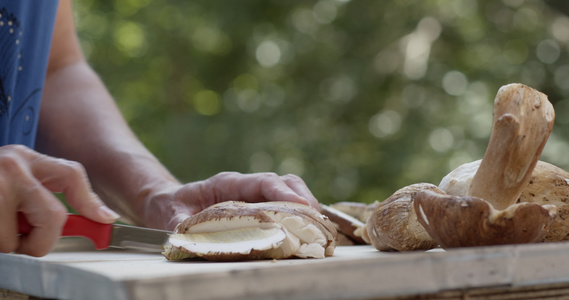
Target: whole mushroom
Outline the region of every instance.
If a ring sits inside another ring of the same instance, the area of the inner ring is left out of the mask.
[[[495,99],[493,125],[490,141],[482,161],[469,186],[465,196],[443,195],[429,191],[423,191],[416,194],[414,202],[415,209],[418,213],[418,220],[435,240],[444,248],[506,244],[527,243],[538,241],[546,231],[555,218],[557,210],[554,205],[542,205],[535,203],[516,203],[523,189],[530,181],[532,173],[552,128],[555,114],[552,106],[545,95],[522,84],[510,84],[500,88]]]
[[[569,218],[569,173],[561,168],[543,161],[538,161],[533,171],[529,182],[523,189],[518,199],[518,203],[536,203],[540,205],[553,205],[557,207],[558,215],[550,225],[549,229],[539,241],[546,242],[552,242],[565,240],[569,240],[569,224],[567,221]],[[464,164],[458,167],[445,176],[440,182],[439,187],[449,195],[465,197],[473,178],[482,160],[478,160]]]
[[[444,195],[445,193],[435,185],[427,183],[417,183],[400,189],[384,201],[380,202],[367,220],[363,238],[374,246],[378,250],[386,251],[395,250],[399,251],[422,250],[426,250],[436,247],[437,243],[419,222],[417,216],[417,211],[414,205],[415,196],[420,192],[427,191],[437,194]]]

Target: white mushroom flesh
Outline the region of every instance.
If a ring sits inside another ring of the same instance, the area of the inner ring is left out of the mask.
[[[169,243],[173,246],[178,247],[182,247],[191,252],[204,254],[204,255],[216,253],[231,253],[248,254],[255,250],[267,250],[279,247],[285,239],[286,235],[285,231],[277,226],[270,228],[266,228],[252,227],[212,232],[177,234],[170,235]]]

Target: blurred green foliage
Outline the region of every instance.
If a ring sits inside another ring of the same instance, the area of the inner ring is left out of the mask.
[[[557,115],[554,131],[541,158],[569,170],[569,18],[563,12],[565,3],[522,0],[393,1],[347,0],[296,1],[220,0],[120,0],[112,1],[76,0],[75,4],[78,32],[87,58],[105,82],[137,135],[180,180],[189,181],[204,179],[221,171],[294,173],[302,177],[321,202],[383,200],[400,187],[417,182],[438,183],[445,174],[460,164],[482,158],[491,128],[493,99],[499,87],[507,83],[520,82],[546,93],[555,106]]]

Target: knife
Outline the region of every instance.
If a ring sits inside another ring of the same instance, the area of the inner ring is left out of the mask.
[[[108,248],[114,248],[135,250],[149,252],[162,252],[170,234],[170,231],[147,228],[118,224],[107,224],[95,222],[80,215],[68,214],[67,220],[63,228],[61,236],[78,236],[90,239],[94,244],[96,249],[100,250]],[[27,221],[24,215],[18,212],[18,228],[19,234],[25,235],[31,231],[32,227]]]

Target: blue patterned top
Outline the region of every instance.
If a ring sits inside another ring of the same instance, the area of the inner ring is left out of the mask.
[[[0,145],[13,144],[23,144],[33,148],[35,140],[42,91],[44,83],[58,2],[57,0],[17,0],[0,0]]]

